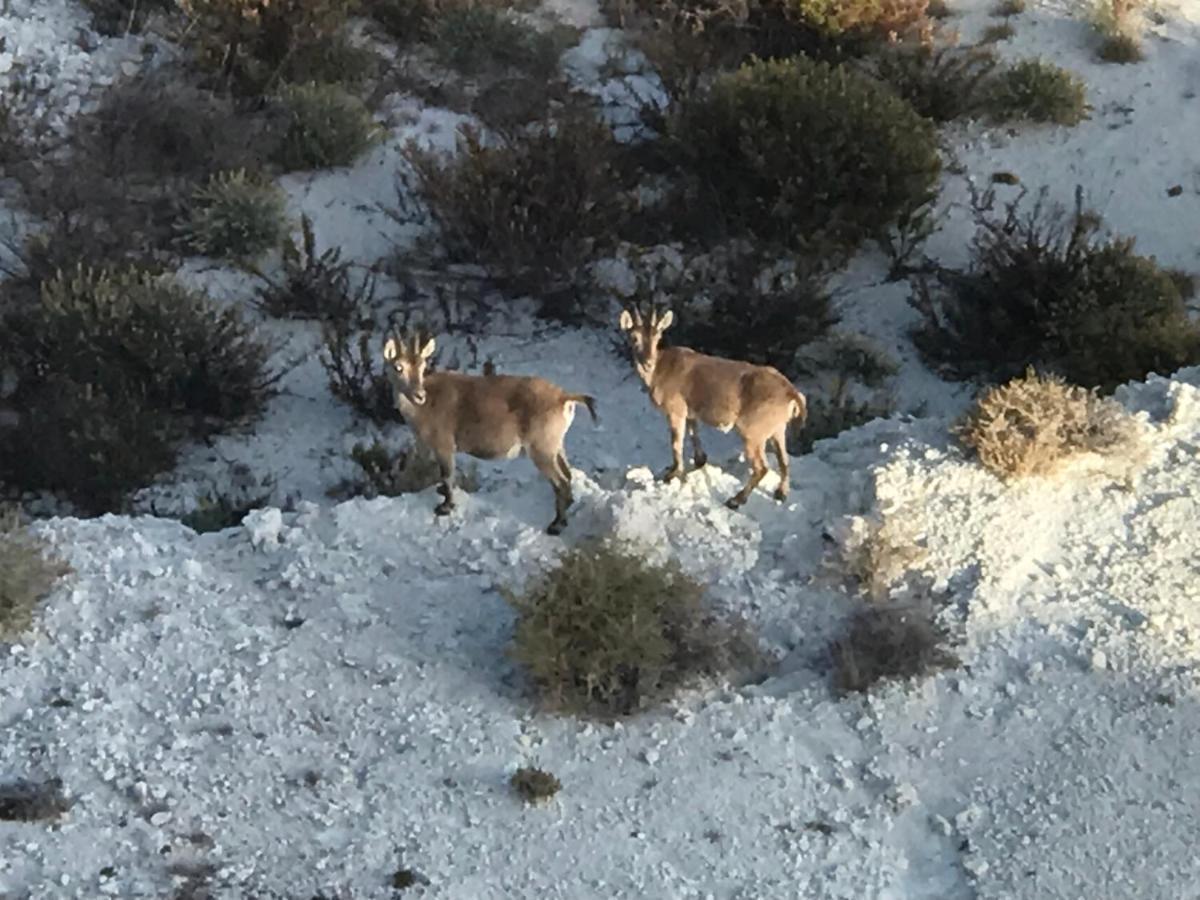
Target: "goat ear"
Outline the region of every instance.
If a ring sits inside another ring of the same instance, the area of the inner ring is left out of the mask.
[[[389,337],[386,341],[383,348],[383,354],[386,361],[392,362],[399,357],[399,347],[395,337]]]
[[[629,331],[633,329],[634,325],[633,317],[628,309],[623,309],[619,318],[619,327],[625,331]]]
[[[436,348],[436,342],[434,338],[429,338],[425,344],[421,347],[420,354],[422,359],[428,359],[434,352]]]
[[[673,321],[673,310],[668,310],[660,316],[662,317],[657,318],[655,327],[659,333],[663,332],[669,328]]]

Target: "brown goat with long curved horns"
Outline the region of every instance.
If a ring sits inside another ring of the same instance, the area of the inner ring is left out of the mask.
[[[438,489],[444,501],[435,508],[436,515],[448,515],[454,507],[452,491],[456,451],[483,459],[513,459],[525,451],[541,474],[551,483],[555,494],[555,515],[546,532],[558,535],[567,524],[566,511],[573,502],[570,468],[563,447],[565,435],[573,421],[576,405],[582,403],[596,419],[594,397],[570,393],[542,378],[488,374],[477,376],[454,372],[426,372],[427,364],[436,347],[434,337],[421,333],[394,334],[385,341],[383,352],[397,407],[422,443],[432,451],[439,464],[442,481]]]
[[[807,414],[806,399],[781,372],[772,367],[706,355],[684,347],[660,347],[661,336],[674,320],[673,312],[633,307],[622,311],[619,322],[630,342],[637,371],[647,388],[652,402],[664,413],[670,428],[674,463],[663,476],[664,481],[687,478],[682,455],[685,429],[691,432],[696,467],[703,467],[708,462],[697,432],[700,421],[725,432],[735,430],[742,437],[751,471],[748,483],[725,504],[731,508],[739,508],[767,473],[766,444],[773,443],[781,480],[773,496],[782,503],[789,492],[789,466],[785,439],[789,424],[798,418],[802,424]]]

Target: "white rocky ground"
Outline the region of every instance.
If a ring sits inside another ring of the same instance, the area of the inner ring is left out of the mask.
[[[600,426],[579,416],[567,440],[580,498],[566,542],[610,530],[680,560],[709,583],[714,603],[749,620],[781,662],[775,675],[755,687],[706,686],[662,711],[611,727],[536,714],[506,653],[513,615],[496,590],[541,570],[562,543],[544,535],[551,495],[527,461],[480,466],[481,487],[450,520],[433,520],[434,494],[334,504],[324,492],[347,474],[346,448],[372,434],[329,398],[310,329],[289,325],[286,357],[303,357],[257,430],[196,449],[143,504],[186,504],[231,479],[231,462],[277,483],[272,503],[237,529],[203,536],[161,517],[49,518],[36,526],[74,566],[75,576],[49,599],[30,639],[0,650],[0,778],[59,776],[75,804],[59,825],[0,823],[0,898],[166,897],[185,872],[208,866],[217,897],[393,897],[389,876],[403,865],[423,879],[402,896],[610,898],[1200,898],[1200,865],[1189,847],[1200,806],[1196,661],[1200,646],[1200,369],[1123,388],[1117,397],[1141,418],[1143,455],[1113,462],[1082,460],[1059,476],[1005,487],[960,454],[946,427],[970,394],[922,370],[903,331],[912,318],[901,286],[881,283],[882,261],[866,255],[845,278],[842,328],[882,339],[904,362],[893,386],[903,411],[929,415],[872,422],[793,461],[793,498],[782,508],[761,493],[737,514],[720,505],[742,474],[732,440],[710,437],[716,464],[681,487],[651,481],[667,454],[665,428],[600,331],[546,330],[514,317],[477,347],[447,340],[443,358],[544,375],[600,398]],[[1031,4],[1004,55],[1048,54],[1086,76],[1095,117],[1075,130],[957,128],[946,141],[977,183],[1004,169],[1065,199],[1080,181],[1112,225],[1168,264],[1196,272],[1200,250],[1200,6],[1165,8],[1140,66],[1093,65],[1087,27],[1060,4]],[[961,669],[861,699],[839,699],[829,687],[824,649],[855,604],[832,569],[833,542],[863,517],[888,520],[920,552],[898,594],[930,584],[960,640]],[[87,17],[67,0],[13,0],[0,7],[0,71],[36,85],[29,115],[55,130],[141,52],[139,43],[77,40]],[[311,213],[321,237],[368,264],[406,234],[372,205],[390,195],[397,148],[410,135],[449,145],[456,117],[392,97],[394,137],[352,169],[284,180],[296,209]],[[948,174],[943,200],[949,218],[929,250],[951,264],[966,259],[965,181]],[[512,770],[532,761],[561,777],[564,789],[547,808],[524,808],[506,786]],[[237,300],[245,281],[195,262],[186,273]],[[976,1],[956,21],[967,40],[991,20]],[[590,52],[576,51],[575,73],[600,72]],[[580,47],[604,47],[608,36],[586,32]],[[587,25],[593,10],[558,2]]]

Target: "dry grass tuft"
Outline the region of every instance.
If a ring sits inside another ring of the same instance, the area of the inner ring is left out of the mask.
[[[49,552],[45,543],[29,535],[22,526],[18,512],[0,510],[0,640],[12,639],[29,629],[37,606],[59,579],[70,571],[68,566]]]
[[[924,599],[905,602],[867,603],[853,615],[845,632],[832,646],[835,687],[842,692],[865,692],[881,681],[915,678],[958,666],[961,662],[945,645],[949,636],[946,629],[937,621],[937,610],[930,601]]]
[[[40,822],[57,820],[70,809],[71,803],[62,790],[61,779],[54,778],[43,781],[21,779],[0,783],[0,822]]]
[[[902,516],[894,514],[877,520],[858,520],[858,526],[851,534],[842,551],[841,567],[872,600],[881,601],[888,597],[891,589],[914,565],[925,557],[927,550],[919,544],[912,528]]]
[[[1116,402],[1052,376],[1039,376],[1031,368],[1027,374],[985,392],[957,431],[964,444],[975,451],[984,467],[1004,479],[1050,474],[1071,458],[1084,453],[1113,453],[1129,447],[1136,439],[1135,427],[1129,414]]]

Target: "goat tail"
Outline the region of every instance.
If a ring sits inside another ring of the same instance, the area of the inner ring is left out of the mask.
[[[795,423],[795,427],[803,427],[807,420],[808,411],[806,398],[803,393],[793,387],[793,397],[791,407],[791,414],[789,424]]]
[[[577,394],[569,394],[564,398],[564,402],[573,403],[581,403],[586,406],[594,422],[598,422],[598,419],[595,406],[595,398],[589,395]]]

